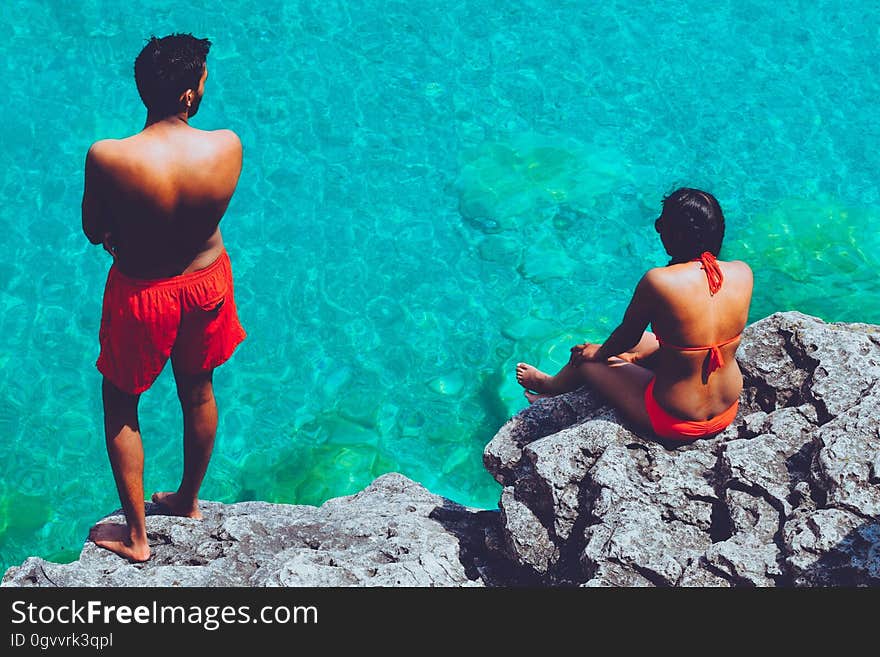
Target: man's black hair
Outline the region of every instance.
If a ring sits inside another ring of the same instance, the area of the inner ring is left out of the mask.
[[[698,257],[707,250],[717,257],[720,252],[725,230],[725,220],[719,203],[710,193],[690,188],[679,188],[663,199],[663,207],[660,217],[656,220],[655,227],[662,237],[664,245],[672,259],[670,264],[685,262]]]
[[[199,39],[190,34],[175,33],[161,38],[152,36],[135,60],[134,69],[136,84],[140,95],[149,113],[159,117],[164,117],[179,112],[179,97],[188,89],[197,89],[205,67],[206,60],[211,44],[208,39]]]

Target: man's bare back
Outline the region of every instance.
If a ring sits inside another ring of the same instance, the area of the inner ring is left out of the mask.
[[[143,131],[126,139],[97,141],[89,151],[86,163],[86,182],[83,203],[83,228],[92,243],[102,243],[107,232],[119,269],[131,277],[149,279],[169,277],[201,269],[212,263],[224,249],[218,226],[236,187],[242,164],[242,144],[234,132],[228,130],[204,131],[193,128],[175,115],[148,125]]]

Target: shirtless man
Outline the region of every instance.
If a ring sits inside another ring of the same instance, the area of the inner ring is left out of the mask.
[[[160,39],[152,37],[135,61],[135,81],[148,113],[144,130],[126,139],[98,141],[91,146],[86,159],[82,217],[83,231],[92,244],[102,244],[113,258],[104,294],[98,367],[103,376],[104,423],[108,453],[127,524],[97,524],[90,536],[95,543],[133,561],[145,561],[151,556],[144,522],[143,455],[137,410],[140,394],[150,387],[170,357],[184,418],[184,465],[182,481],[176,492],[155,493],[152,499],[170,514],[199,518],[198,495],[213,449],[218,419],[212,384],[213,369],[228,359],[245,336],[236,312],[230,263],[218,226],[236,187],[242,164],[242,146],[236,134],[228,130],[204,131],[191,127],[188,120],[198,112],[208,74],[206,59],[211,41],[177,33]]]

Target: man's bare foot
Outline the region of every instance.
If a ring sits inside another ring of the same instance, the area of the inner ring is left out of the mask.
[[[539,394],[533,393],[525,389],[524,394],[528,400],[530,404],[538,400],[547,398],[552,397],[552,395],[546,394]]]
[[[181,499],[179,495],[175,492],[157,492],[152,495],[151,500],[158,505],[170,515],[200,519],[202,518],[197,501],[193,502]]]
[[[544,388],[550,376],[534,367],[526,363],[519,362],[516,366],[516,378],[519,384],[528,390],[540,393],[546,392]]]
[[[138,562],[144,562],[150,558],[151,553],[146,537],[138,541],[132,540],[130,528],[126,525],[115,523],[104,523],[93,526],[88,537],[97,545],[111,551],[131,561]]]

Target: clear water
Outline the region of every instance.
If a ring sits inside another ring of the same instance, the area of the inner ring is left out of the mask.
[[[103,442],[96,338],[107,257],[81,234],[79,209],[84,154],[92,140],[127,135],[141,128],[144,114],[131,75],[132,61],[148,35],[184,31],[211,38],[210,77],[197,128],[233,127],[246,145],[244,175],[222,226],[237,278],[238,305],[249,339],[215,377],[221,412],[219,437],[202,496],[228,502],[249,499],[309,503],[356,491],[381,473],[397,470],[462,503],[494,508],[500,490],[481,465],[481,448],[505,419],[525,405],[511,372],[521,358],[556,368],[575,339],[601,340],[615,326],[643,269],[666,262],[652,226],[662,195],[683,184],[707,188],[718,195],[729,221],[725,257],[749,260],[757,274],[752,319],[793,308],[831,320],[880,322],[880,253],[878,3],[705,1],[584,3],[555,0],[491,3],[272,1],[31,2],[11,0],[0,14],[0,82],[6,96],[0,110],[0,249],[0,567],[19,562],[32,553],[60,560],[75,558],[90,525],[118,504]],[[175,487],[181,472],[181,418],[168,370],[141,400],[146,492]]]

